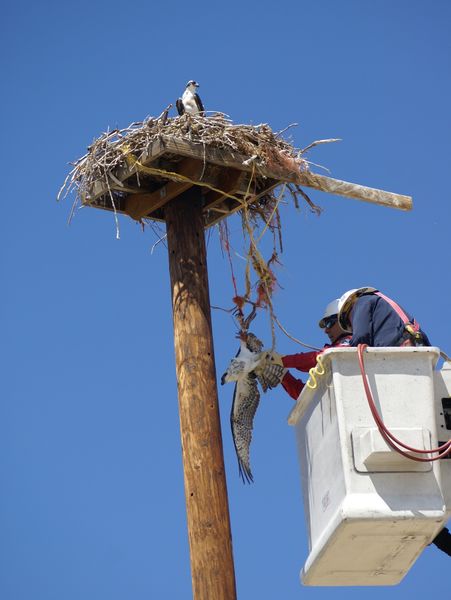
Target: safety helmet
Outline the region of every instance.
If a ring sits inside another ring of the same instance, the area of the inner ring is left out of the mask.
[[[319,327],[323,329],[325,328],[325,322],[327,318],[338,314],[339,308],[339,304],[340,298],[336,298],[327,305],[324,312],[323,316],[319,322]]]
[[[363,287],[349,290],[340,297],[338,301],[338,321],[341,328],[348,333],[353,333],[350,328],[349,315],[350,311],[358,297],[364,294],[378,291],[373,287]]]

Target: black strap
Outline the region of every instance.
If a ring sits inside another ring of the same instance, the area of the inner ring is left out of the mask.
[[[435,545],[449,556],[451,556],[451,535],[448,529],[445,526],[434,539],[432,542]]]
[[[411,341],[413,346],[424,346],[424,340],[423,336],[421,332],[417,332],[414,336],[408,330],[404,330],[404,331],[400,339],[393,345],[398,346],[402,346],[405,341],[409,340]]]

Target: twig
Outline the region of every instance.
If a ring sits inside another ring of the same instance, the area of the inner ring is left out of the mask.
[[[235,308],[226,309],[224,308],[212,305],[210,305],[211,308],[216,310],[220,310],[229,313],[229,314],[234,312]]]
[[[301,154],[303,154],[309,150],[310,149],[316,146],[321,144],[332,143],[342,141],[342,139],[340,138],[332,138],[328,139],[324,139],[315,141],[311,143],[306,147],[301,150]]]
[[[323,209],[312,202],[308,195],[298,186],[296,185],[295,187],[297,191],[305,200],[309,205],[312,211],[313,212],[318,216],[320,215]]]
[[[164,241],[167,237],[167,234],[165,234],[157,240],[153,245],[151,249],[151,255],[152,255],[155,248],[159,243]]]
[[[299,126],[298,125],[298,123],[293,123],[276,133],[276,137],[278,137],[282,135],[284,133],[291,128]]]

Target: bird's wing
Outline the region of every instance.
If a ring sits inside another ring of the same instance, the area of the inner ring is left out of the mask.
[[[194,95],[194,99],[198,109],[200,112],[204,112],[205,110],[202,102],[198,94],[196,92]]]
[[[257,381],[254,375],[251,373],[239,379],[235,387],[231,413],[231,422],[232,434],[238,460],[240,475],[244,482],[252,482],[253,478],[250,466],[250,446],[252,438],[253,422],[255,414],[259,404],[260,396],[257,385]]]
[[[259,382],[264,392],[275,387],[279,384],[283,377],[286,371],[285,367],[279,365],[266,362],[263,366],[257,369],[256,375]]]
[[[184,105],[182,99],[180,98],[178,98],[176,102],[176,107],[179,115],[183,115],[185,111]]]

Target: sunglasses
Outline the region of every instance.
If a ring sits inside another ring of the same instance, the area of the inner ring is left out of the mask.
[[[324,327],[325,329],[330,328],[337,323],[338,319],[338,317],[339,316],[335,315],[324,319]]]

